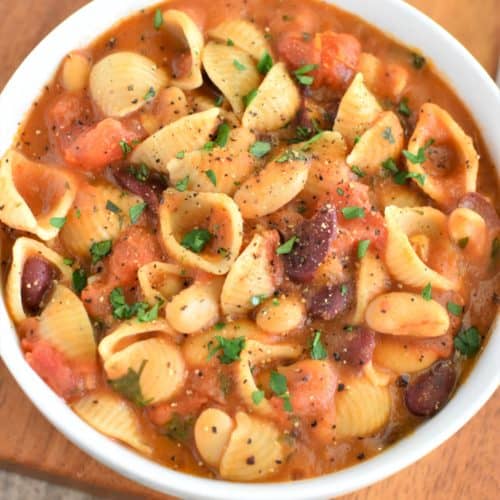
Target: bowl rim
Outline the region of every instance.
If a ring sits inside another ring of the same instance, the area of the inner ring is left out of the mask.
[[[293,482],[249,484],[201,478],[173,470],[148,459],[97,432],[77,416],[33,371],[22,356],[16,331],[8,314],[2,297],[0,301],[0,324],[4,330],[0,336],[0,356],[23,391],[45,417],[74,444],[102,463],[125,476],[157,491],[187,498],[201,498],[218,500],[235,498],[246,499],[265,498],[293,500],[324,498],[348,493],[367,486],[394,474],[435,449],[466,423],[484,404],[500,384],[500,373],[496,366],[500,345],[500,318],[497,313],[488,343],[469,376],[441,412],[418,427],[415,431],[373,458],[340,471],[315,478]],[[358,14],[360,18],[376,26],[406,46],[429,47],[434,43],[436,65],[465,103],[478,125],[498,171],[500,167],[500,142],[496,145],[495,115],[500,117],[500,92],[488,74],[466,49],[440,26],[413,7],[399,0],[383,0],[385,8],[371,6],[364,0],[328,0],[342,9]],[[157,4],[158,0],[122,0],[119,5],[103,0],[93,0],[61,23],[37,45],[15,72],[0,95],[0,110],[2,116],[15,117],[7,122],[0,132],[0,154],[10,146],[21,121],[68,51],[86,45],[121,19],[145,7]],[[459,83],[458,62],[463,72],[468,72],[465,84]],[[400,21],[395,28],[393,20],[399,16]],[[386,16],[387,8],[394,14]],[[36,69],[44,76],[39,78]],[[475,92],[469,95],[471,87]]]

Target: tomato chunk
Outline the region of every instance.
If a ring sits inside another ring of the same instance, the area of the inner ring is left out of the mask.
[[[283,34],[279,39],[277,45],[277,49],[279,56],[287,65],[292,71],[302,66],[310,64],[320,64],[320,53],[315,47],[314,40],[305,40],[302,33],[289,32]]]
[[[130,145],[131,142],[140,138],[140,134],[134,131],[128,129],[118,120],[111,118],[106,118],[95,126],[86,130],[76,137],[72,143],[64,149],[64,158],[67,163],[74,166],[95,172],[99,172],[103,170],[105,166],[124,157],[124,152],[120,143],[123,141]]]

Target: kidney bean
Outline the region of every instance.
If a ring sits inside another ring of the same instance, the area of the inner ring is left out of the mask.
[[[449,360],[437,362],[427,371],[418,376],[407,385],[405,396],[406,406],[411,413],[418,416],[431,416],[437,413],[447,402],[455,385],[457,375],[452,362]]]
[[[123,188],[132,193],[141,197],[147,203],[148,207],[153,213],[157,213],[162,192],[166,189],[167,183],[163,177],[155,173],[150,173],[148,177],[145,181],[141,181],[127,168],[122,168],[113,170],[113,175],[117,183]]]
[[[40,306],[47,292],[52,288],[54,279],[56,279],[58,274],[54,266],[42,257],[34,256],[28,258],[24,265],[21,280],[21,295],[23,304],[26,310],[35,313],[40,309]]]
[[[492,204],[483,196],[476,192],[471,192],[465,194],[460,200],[458,204],[458,208],[467,208],[476,212],[484,219],[488,228],[493,231],[500,230],[500,218]]]
[[[311,316],[318,319],[331,320],[335,318],[338,315],[346,311],[349,305],[352,295],[351,288],[348,284],[344,283],[345,284],[332,286],[325,286],[315,293],[309,303],[309,312]]]
[[[335,360],[349,365],[355,367],[359,367],[364,365],[369,362],[372,358],[375,345],[375,332],[369,328],[359,327],[350,332],[343,332],[335,334],[328,339],[328,343],[333,348]]]
[[[337,237],[336,211],[334,207],[328,204],[321,209],[310,219],[305,221],[299,225],[295,233],[297,240],[291,252],[284,256],[285,271],[292,280],[298,282],[307,282],[312,280],[315,272],[327,255],[332,241]]]

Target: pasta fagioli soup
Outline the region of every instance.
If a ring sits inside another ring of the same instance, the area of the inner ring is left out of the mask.
[[[478,131],[465,106],[442,81],[426,56],[400,45],[356,17],[314,0],[186,0],[165,2],[122,21],[89,46],[69,53],[29,114],[0,164],[0,216],[5,275],[4,297],[29,365],[82,419],[102,433],[171,468],[202,476],[234,481],[288,481],[323,475],[368,459],[407,434],[446,405],[484,345],[500,301],[500,231],[498,179]]]

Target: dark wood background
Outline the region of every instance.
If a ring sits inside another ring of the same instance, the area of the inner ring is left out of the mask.
[[[500,433],[497,428],[500,418],[500,391],[491,400],[465,427],[446,443],[417,463],[392,477],[357,493],[344,497],[345,500],[419,499],[448,500],[497,500],[500,496],[499,466]],[[99,464],[72,445],[47,422],[22,393],[0,361],[0,467],[10,469],[117,498],[165,498],[123,478]],[[83,0],[0,0],[0,88],[2,88],[16,67],[41,38],[69,14],[87,2]],[[500,0],[409,0],[416,6],[438,21],[464,44],[493,76],[498,62],[500,37]]]

